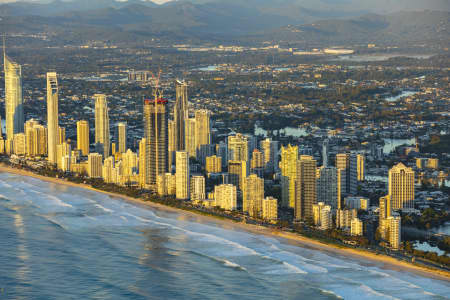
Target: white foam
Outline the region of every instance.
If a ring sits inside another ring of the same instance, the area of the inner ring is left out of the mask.
[[[243,267],[238,264],[225,259],[223,260],[224,266],[232,268],[240,269],[241,270],[246,271],[246,268]]]
[[[60,206],[65,207],[70,207],[72,208],[73,206],[65,202],[64,202],[59,198],[55,196],[46,194],[47,198],[52,199],[54,202],[55,203]]]
[[[114,211],[110,209],[106,208],[99,204],[95,204],[95,206],[101,209],[106,212],[111,213],[115,212]]]
[[[339,299],[344,299],[343,297],[337,294],[332,291],[324,289],[320,289],[320,290],[322,293],[332,295],[338,298]]]
[[[400,300],[400,299],[380,292],[374,290],[368,286],[364,284],[362,284],[358,287],[362,290],[368,293],[381,298],[382,299],[387,299]]]

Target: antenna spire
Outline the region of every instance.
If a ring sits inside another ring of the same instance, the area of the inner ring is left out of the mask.
[[[6,35],[7,34],[3,33],[3,48],[4,62],[6,59]]]

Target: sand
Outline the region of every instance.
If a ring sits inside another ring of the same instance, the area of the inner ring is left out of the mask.
[[[142,205],[170,212],[175,212],[185,217],[191,218],[195,221],[201,223],[213,223],[218,224],[227,229],[238,229],[254,233],[284,238],[296,244],[342,256],[365,261],[369,265],[373,265],[382,263],[382,267],[398,271],[405,271],[428,277],[450,282],[450,272],[419,266],[405,261],[401,261],[389,256],[381,254],[378,255],[361,249],[343,248],[330,244],[328,244],[296,234],[268,228],[263,226],[233,222],[232,220],[223,219],[219,219],[212,216],[203,215],[192,211],[188,211],[134,198],[119,194],[99,190],[85,184],[78,184],[62,179],[42,176],[29,171],[13,168],[0,163],[0,172],[14,173],[19,175],[33,177],[48,182],[86,189],[109,195],[109,196],[123,199],[134,204]]]

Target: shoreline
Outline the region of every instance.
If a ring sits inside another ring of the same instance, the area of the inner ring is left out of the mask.
[[[134,204],[141,205],[169,212],[173,212],[196,218],[199,221],[213,222],[217,224],[234,227],[252,233],[281,238],[285,239],[298,245],[307,247],[350,258],[362,260],[367,260],[367,263],[383,263],[380,267],[398,271],[406,271],[427,277],[444,281],[450,282],[450,272],[420,266],[404,261],[400,261],[392,257],[381,254],[377,255],[373,253],[360,249],[346,248],[342,248],[335,245],[322,243],[322,242],[293,233],[268,228],[263,226],[233,222],[232,220],[222,219],[198,213],[168,206],[150,201],[144,201],[138,198],[134,198],[124,195],[100,190],[86,184],[78,184],[63,179],[48,177],[36,174],[30,171],[15,168],[0,164],[0,172],[10,173],[34,178],[51,183],[62,184],[68,186],[80,188],[101,193],[115,198],[119,198]]]

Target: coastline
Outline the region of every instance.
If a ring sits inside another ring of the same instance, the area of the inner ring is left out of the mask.
[[[120,194],[98,190],[89,185],[74,183],[63,179],[48,177],[36,174],[32,172],[7,166],[0,163],[0,172],[10,173],[39,179],[43,181],[75,187],[93,191],[108,195],[115,198],[119,198],[134,204],[141,205],[169,212],[175,212],[186,216],[193,217],[200,221],[211,222],[253,233],[276,237],[283,238],[301,246],[305,246],[322,251],[347,257],[362,260],[367,260],[368,263],[382,263],[384,268],[400,271],[405,271],[435,279],[450,282],[450,272],[428,268],[403,261],[400,261],[392,257],[381,254],[377,255],[361,249],[343,248],[330,244],[326,244],[319,241],[302,236],[298,234],[272,229],[262,226],[250,224],[237,223],[230,220],[222,219],[194,212],[167,206],[161,204],[130,197]]]

